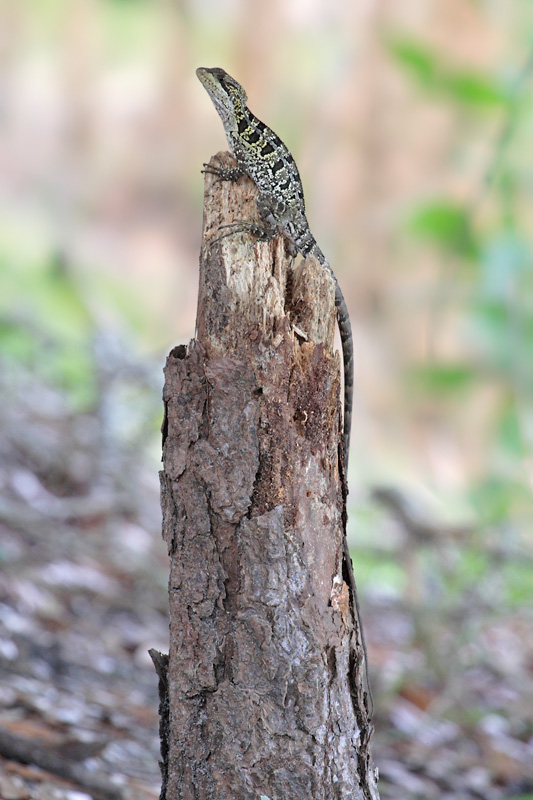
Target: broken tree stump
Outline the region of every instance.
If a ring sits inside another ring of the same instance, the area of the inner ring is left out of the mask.
[[[162,484],[163,535],[170,553],[170,653],[160,691],[168,691],[168,715],[164,727],[162,799],[171,800],[260,800],[335,800],[379,797],[369,747],[371,731],[364,688],[363,650],[353,600],[343,579],[343,546],[346,488],[341,459],[340,359],[333,348],[335,324],[334,289],[330,276],[311,258],[292,270],[283,237],[261,244],[248,232],[223,226],[257,219],[255,185],[246,177],[233,184],[207,174],[196,339],[171,351],[165,369]],[[230,154],[218,154],[218,162],[233,164]]]

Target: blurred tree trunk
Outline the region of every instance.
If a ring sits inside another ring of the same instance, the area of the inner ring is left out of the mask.
[[[333,350],[335,320],[333,284],[329,277],[312,258],[291,272],[283,240],[254,245],[251,234],[220,229],[235,220],[256,220],[255,188],[251,181],[223,182],[207,175],[196,339],[170,352],[165,371],[165,412],[162,484],[163,532],[170,554],[170,650],[168,667],[159,665],[163,709],[168,699],[168,718],[162,723],[163,795],[166,800],[212,798],[219,800],[324,800],[328,798],[379,798],[369,747],[371,727],[366,710],[359,631],[347,585],[342,581],[346,486],[340,459],[341,426],[339,357]]]

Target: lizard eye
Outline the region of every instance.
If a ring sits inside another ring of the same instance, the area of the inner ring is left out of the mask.
[[[225,87],[227,92],[230,97],[237,96],[245,105],[247,101],[247,95],[245,91],[241,85],[234,79],[226,73],[224,77],[224,81]]]

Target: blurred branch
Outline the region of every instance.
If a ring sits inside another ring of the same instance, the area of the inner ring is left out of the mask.
[[[428,544],[446,538],[464,542],[475,528],[467,524],[459,525],[448,525],[422,518],[422,511],[419,504],[412,497],[408,497],[395,487],[377,486],[372,489],[371,494],[372,499],[387,509],[400,524],[404,530],[415,542]]]
[[[452,541],[457,544],[466,544],[477,529],[476,525],[466,523],[453,525],[430,519],[420,503],[413,496],[409,496],[395,487],[377,486],[371,490],[371,498],[389,512],[392,517],[397,520],[403,530],[414,544],[439,546],[439,544]],[[501,563],[517,561],[533,564],[533,552],[525,548],[506,542],[504,545],[490,542],[485,539],[475,544],[482,552]],[[381,555],[387,552],[404,551],[404,542],[397,548],[391,548],[374,543],[371,548],[372,551]]]
[[[39,509],[33,508],[26,503],[6,498],[0,498],[0,521],[16,529],[25,531],[29,533],[36,532],[42,533],[42,525],[48,523],[52,524],[54,532],[57,532],[57,522],[80,521],[112,514],[129,512],[135,505],[134,501],[125,495],[103,494],[94,496],[58,498],[50,495],[49,503]]]
[[[44,744],[37,740],[17,735],[5,729],[0,729],[0,754],[5,758],[24,764],[33,764],[54,774],[71,781],[78,786],[90,791],[93,798],[100,800],[120,800],[123,796],[122,789],[105,777],[98,775],[86,768],[74,762],[86,759],[89,755],[93,755],[101,750],[108,743],[104,741],[89,743],[77,742],[75,748],[72,742],[56,746]]]

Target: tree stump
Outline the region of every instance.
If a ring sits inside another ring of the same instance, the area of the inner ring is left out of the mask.
[[[335,324],[334,289],[330,276],[311,258],[292,270],[283,237],[261,244],[246,230],[222,227],[237,222],[257,221],[255,185],[246,177],[233,184],[207,174],[196,339],[171,351],[165,368],[162,489],[163,533],[170,555],[170,647],[168,667],[160,665],[160,689],[169,712],[163,725],[163,799],[172,800],[326,800],[379,798],[369,747],[371,731],[364,688],[363,653],[355,610],[342,574],[346,489],[341,453],[340,359],[333,348]],[[235,164],[229,154],[219,154],[213,163]]]

